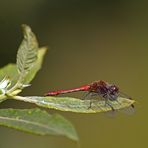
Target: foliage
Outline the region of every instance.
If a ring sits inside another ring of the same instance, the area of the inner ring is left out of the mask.
[[[16,64],[9,64],[4,67],[0,69],[0,79],[3,79],[0,83],[0,102],[1,102],[8,99],[8,98],[15,99],[16,95],[21,92],[24,88],[30,86],[30,83],[33,79],[41,67],[44,56],[48,48],[44,47],[39,48],[38,43],[35,34],[32,32],[30,27],[26,25],[22,25],[24,36],[23,40],[18,50],[17,56],[17,60]],[[42,135],[63,135],[73,140],[78,140],[78,136],[73,126],[70,122],[60,115],[56,114],[51,115],[45,111],[43,111],[39,109],[24,109],[26,110],[18,109],[0,109],[0,125],[6,126],[27,132]],[[18,96],[21,97],[23,96]],[[27,100],[22,100],[25,101]]]
[[[26,87],[29,87],[31,82],[37,73],[40,69],[42,65],[43,59],[47,49],[46,47],[39,47],[35,34],[32,32],[30,27],[26,25],[22,25],[24,36],[23,40],[18,50],[17,55],[16,64],[9,64],[4,67],[0,69],[0,80],[1,78],[0,87],[0,103],[8,99],[14,99],[31,103],[33,103],[40,107],[49,108],[58,110],[63,111],[68,111],[80,113],[87,113],[106,112],[111,110],[111,107],[109,105],[105,105],[105,101],[103,100],[98,101],[98,99],[95,103],[91,101],[91,109],[90,106],[90,100],[84,100],[75,98],[67,97],[56,97],[34,96],[21,96],[17,95]],[[51,115],[45,111],[35,108],[37,109],[0,109],[0,125],[6,126],[27,132],[42,135],[63,135],[73,140],[78,141],[78,136],[73,126],[70,122],[60,115],[56,114]],[[117,101],[112,101],[110,102],[114,109],[118,110],[129,106],[134,103],[134,100],[119,97]]]

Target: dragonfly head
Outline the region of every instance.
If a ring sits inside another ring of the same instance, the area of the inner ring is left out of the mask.
[[[115,85],[110,85],[108,89],[109,96],[111,97],[110,100],[114,100],[117,99],[119,92],[119,88]]]

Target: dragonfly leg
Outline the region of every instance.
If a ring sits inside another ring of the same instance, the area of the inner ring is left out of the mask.
[[[115,110],[112,105],[108,102],[108,99],[105,99],[105,105],[107,105],[113,110],[111,111],[115,111]]]
[[[92,103],[91,99],[90,102],[88,109],[91,109],[93,101]]]
[[[88,109],[91,109],[92,107],[92,103],[95,103],[97,101],[98,103],[98,100],[88,100],[90,101]]]
[[[85,92],[82,98],[82,100],[86,100],[89,99],[90,93],[91,92]]]

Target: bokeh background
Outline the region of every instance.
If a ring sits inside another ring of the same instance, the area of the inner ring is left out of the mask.
[[[37,36],[41,46],[47,45],[49,49],[44,61],[42,69],[33,81],[32,86],[28,89],[24,90],[23,95],[41,95],[49,90],[61,89],[74,87],[89,83],[93,81],[102,79],[119,86],[121,90],[136,99],[136,112],[130,116],[125,114],[119,113],[116,117],[112,118],[106,116],[102,113],[94,114],[80,114],[51,110],[47,110],[51,113],[60,113],[73,123],[80,137],[80,146],[83,148],[99,148],[119,148],[137,148],[141,147],[144,148],[148,147],[147,137],[148,139],[148,92],[147,88],[148,78],[148,16],[147,1],[129,0],[114,0],[110,1],[96,0],[70,0],[15,0],[11,1],[7,0],[0,0],[0,67],[8,63],[14,63],[18,47],[22,39],[22,34],[20,26],[24,23],[30,25]],[[73,148],[78,147],[78,144],[64,137],[48,136],[40,136],[32,135],[4,127],[0,127],[0,148],[48,148]],[[1,108],[13,107],[14,108],[31,108],[36,106],[34,105],[17,101],[10,100],[2,103]],[[71,96],[77,97],[77,93]]]

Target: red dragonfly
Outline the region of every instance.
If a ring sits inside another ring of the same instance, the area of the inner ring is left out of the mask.
[[[108,100],[112,101],[116,101],[118,97],[118,96],[122,96],[127,98],[130,99],[132,99],[126,95],[127,94],[122,93],[119,91],[119,87],[117,87],[117,86],[113,84],[109,84],[109,83],[102,80],[98,81],[96,81],[90,84],[85,85],[80,87],[71,89],[63,90],[52,91],[45,94],[45,96],[54,96],[62,94],[70,93],[72,92],[85,91],[89,93],[86,95],[95,96],[99,96],[100,98],[105,100],[106,104],[108,104],[112,109],[113,110],[115,109],[111,106],[112,105],[108,103]],[[91,106],[91,101],[90,103],[90,108]],[[134,108],[134,105],[131,106]]]

